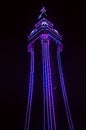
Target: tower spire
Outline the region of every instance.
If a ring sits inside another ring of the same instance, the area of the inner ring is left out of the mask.
[[[46,11],[45,7],[43,6],[41,10],[41,13],[45,13]]]
[[[40,20],[42,18],[47,16],[45,7],[43,6],[41,10],[40,9],[41,14],[38,16],[38,20]]]

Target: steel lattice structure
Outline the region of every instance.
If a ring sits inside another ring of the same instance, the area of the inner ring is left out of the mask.
[[[30,130],[30,120],[31,116],[32,102],[34,86],[34,55],[35,57],[34,50],[34,46],[38,38],[39,40],[40,38],[40,43],[42,47],[42,66],[43,84],[43,130],[57,130],[57,126],[55,113],[53,91],[52,79],[51,72],[50,52],[49,49],[50,43],[51,38],[56,45],[57,47],[57,58],[59,74],[61,86],[62,93],[64,102],[65,108],[66,113],[69,126],[69,130],[74,130],[74,129],[70,112],[67,95],[66,92],[65,86],[62,69],[60,53],[61,52],[63,47],[61,41],[62,41],[62,37],[54,27],[54,25],[49,21],[45,18],[46,14],[46,11],[44,7],[41,9],[41,13],[39,16],[39,20],[35,26],[34,30],[32,31],[28,37],[28,52],[32,53],[31,54],[30,74],[29,87],[28,97],[27,110],[26,115],[25,126],[24,130]]]

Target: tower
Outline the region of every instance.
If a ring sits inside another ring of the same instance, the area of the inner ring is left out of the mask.
[[[74,130],[70,111],[65,86],[62,69],[60,53],[61,52],[63,47],[61,41],[62,41],[62,37],[54,27],[53,23],[52,23],[46,19],[46,15],[47,16],[45,8],[44,7],[41,9],[41,13],[38,18],[38,22],[35,24],[35,28],[32,31],[28,37],[28,51],[31,55],[30,66],[30,73],[28,95],[27,108],[26,115],[25,126],[24,130]],[[59,101],[58,103],[56,102]]]

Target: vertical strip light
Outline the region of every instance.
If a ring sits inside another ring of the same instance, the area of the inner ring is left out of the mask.
[[[52,86],[51,72],[50,61],[49,45],[49,39],[48,34],[42,34],[41,37],[42,48],[42,52],[43,68],[43,91],[44,107],[44,130],[47,128],[49,130],[56,130],[55,114],[54,107],[53,97]]]
[[[43,117],[44,119],[43,118],[44,122],[44,127],[43,125],[44,129],[45,130],[47,126],[47,128],[49,130],[49,126],[50,128],[49,123],[49,107],[48,102],[48,98],[47,94],[48,96],[47,89],[47,77],[46,68],[47,70],[46,65],[46,43],[44,42],[44,38],[42,34],[41,38],[42,48],[42,54],[43,68],[43,95],[44,105],[44,109],[43,107],[44,111]],[[47,116],[46,114],[47,112]],[[46,119],[47,117],[47,121]]]
[[[55,113],[54,102],[53,93],[52,82],[51,71],[50,58],[49,44],[49,39],[48,42],[48,51],[47,49],[48,55],[47,53],[48,57],[48,69],[49,77],[48,75],[50,84],[50,89],[51,101],[51,105],[52,109],[51,107],[53,118],[52,117],[53,120],[53,126],[54,128],[52,129],[56,130],[56,124]]]
[[[44,130],[46,130],[46,120],[45,122],[46,116],[46,99],[45,90],[46,90],[44,86],[46,86],[45,75],[45,63],[44,59],[45,55],[44,51],[43,40],[41,36],[42,51],[42,56],[43,66],[42,64],[43,68],[43,104],[44,102],[43,107],[44,107],[43,110],[43,120],[44,126],[43,124]]]
[[[29,88],[28,98],[27,109],[26,115],[25,126],[24,130],[29,130],[30,128],[30,120],[31,112],[32,102],[33,90],[34,76],[34,52],[33,48],[30,48],[31,56],[30,70],[30,75]]]
[[[45,75],[47,84],[46,89],[46,95],[48,98],[47,97],[48,101],[48,106],[49,120],[49,129],[52,130],[52,112],[51,107],[52,109],[51,104],[51,99],[50,95],[51,97],[50,92],[50,88],[49,75],[48,61],[48,47],[49,49],[48,39],[46,39],[46,42],[44,44],[46,48],[45,47],[46,55],[46,59],[45,57],[46,62],[45,66],[46,64],[46,70]]]
[[[51,61],[47,58],[49,58],[49,51],[48,53],[49,49],[49,37],[47,40],[47,57],[46,55],[47,59],[47,67],[48,81],[48,87],[47,85],[48,89],[49,101],[49,105],[50,119],[50,126],[51,130],[53,130],[53,124],[52,111],[52,101],[51,88],[50,75],[51,72],[49,64],[50,62]]]
[[[48,130],[50,130],[50,118],[49,111],[50,113],[49,100],[49,94],[48,90],[49,92],[48,87],[48,79],[47,66],[47,42],[46,41],[42,44],[44,44],[45,51],[44,49],[45,53],[45,60],[44,58],[45,62],[45,74],[46,86],[45,85],[46,91],[46,96],[47,110],[47,120],[48,126]]]
[[[63,97],[64,102],[67,116],[68,121],[69,125],[69,129],[72,130],[74,130],[74,128],[72,120],[70,111],[69,107],[68,100],[66,92],[64,80],[63,75],[61,62],[60,53],[60,48],[58,48],[57,53],[57,55],[58,67],[60,78],[61,86]]]

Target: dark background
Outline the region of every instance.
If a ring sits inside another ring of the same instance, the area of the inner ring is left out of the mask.
[[[0,86],[0,130],[6,130],[4,129],[13,130],[23,130],[24,126],[24,123],[26,108],[28,89],[28,76],[30,64],[29,65],[30,57],[30,56],[27,51],[27,34],[34,28],[34,24],[37,22],[37,18],[40,12],[40,10],[42,6],[43,5],[41,0],[37,1],[29,1],[24,0],[24,1],[17,2],[19,1],[4,1],[0,5],[1,5],[0,10],[0,33],[1,31],[0,40],[0,70],[1,77]],[[86,42],[85,44],[86,38],[86,25],[85,16],[86,18],[85,2],[76,0],[77,1],[71,0],[70,1],[62,0],[58,1],[52,0],[53,1],[47,0],[44,2],[44,6],[46,7],[49,20],[54,23],[55,26],[63,37],[63,44],[64,48],[62,54],[61,53],[62,58],[63,70],[65,82],[70,104],[71,111],[75,128],[75,130],[85,130],[86,128],[86,72]]]

